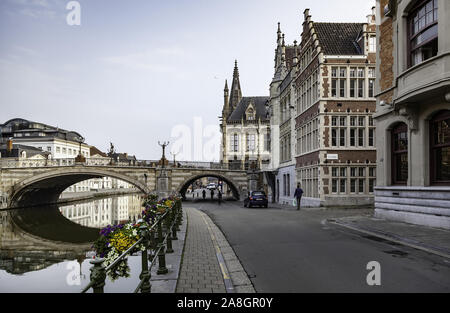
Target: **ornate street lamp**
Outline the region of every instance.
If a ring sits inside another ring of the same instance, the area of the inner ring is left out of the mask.
[[[163,152],[161,161],[160,161],[162,164],[162,168],[165,168],[166,159],[165,156],[165,148],[171,143],[169,142],[165,142],[161,144],[158,140],[158,144],[162,147]]]
[[[78,163],[84,163],[86,162],[86,158],[82,155],[82,143],[84,142],[85,138],[81,136],[80,136],[77,138],[79,142],[79,153],[77,157],[75,158],[75,162]]]

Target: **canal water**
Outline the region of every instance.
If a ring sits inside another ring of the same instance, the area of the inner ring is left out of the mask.
[[[98,238],[99,230],[108,225],[113,225],[121,222],[138,220],[142,211],[142,195],[135,195],[116,196],[69,204],[26,208],[14,210],[0,211],[0,293],[19,292],[45,293],[49,292],[78,293],[89,283],[90,268],[93,266],[88,262],[92,259],[92,242]],[[128,261],[130,269],[130,278],[120,278],[113,282],[108,277],[105,286],[105,292],[132,292],[138,284],[141,267],[141,256],[129,256]]]

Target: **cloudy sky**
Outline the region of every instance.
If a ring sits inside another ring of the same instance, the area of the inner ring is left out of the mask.
[[[189,135],[193,146],[199,147],[219,143],[219,137],[212,130],[218,126],[223,103],[223,89],[225,79],[231,80],[235,59],[238,60],[243,96],[266,96],[272,75],[277,23],[280,22],[288,43],[299,40],[304,9],[309,8],[313,21],[332,22],[364,22],[375,0],[165,0],[80,0],[81,12],[81,26],[69,26],[67,20],[69,0],[0,0],[0,123],[19,117],[79,132],[86,138],[86,142],[106,152],[112,141],[118,151],[136,155],[140,159],[158,159],[161,151],[157,141],[170,141],[175,148],[181,137]],[[185,158],[206,160],[205,156],[192,150]]]

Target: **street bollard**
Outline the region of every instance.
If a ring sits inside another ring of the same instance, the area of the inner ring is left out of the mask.
[[[158,237],[159,241],[158,248],[159,249],[158,256],[158,263],[159,267],[157,273],[159,275],[168,273],[168,269],[166,268],[165,255],[164,239],[162,233],[162,221],[163,220],[159,219],[158,224]]]
[[[146,250],[142,251],[142,271],[139,277],[143,282],[141,286],[141,293],[150,293],[151,291],[151,286],[150,282],[151,276],[151,272],[149,271],[148,260],[148,253],[147,251],[149,243],[148,240],[148,231],[146,226],[141,226],[140,229],[140,234],[143,239],[143,246],[144,244]]]
[[[91,273],[90,275],[90,279],[92,283],[93,292],[96,293],[104,293],[104,289],[106,277],[106,271],[104,266],[103,265],[104,259],[102,258],[98,258],[100,259],[95,259],[90,261],[90,265],[91,264],[95,265],[90,269]]]

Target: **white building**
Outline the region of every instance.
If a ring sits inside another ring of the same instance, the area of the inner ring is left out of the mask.
[[[267,112],[268,97],[242,97],[238,70],[236,61],[233,75],[233,79],[230,96],[227,82],[225,83],[221,130],[222,133],[221,162],[227,165],[231,169],[242,169],[263,168],[268,165],[270,158],[270,123]]]

